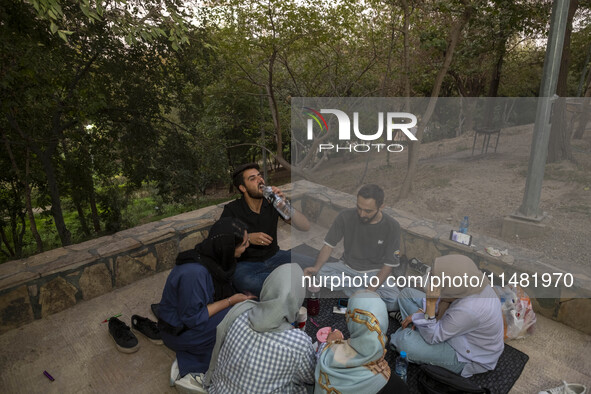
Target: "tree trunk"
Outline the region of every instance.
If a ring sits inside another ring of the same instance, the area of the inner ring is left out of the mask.
[[[27,148],[25,170],[25,179],[23,185],[25,189],[25,194],[26,210],[28,215],[29,221],[30,230],[35,240],[37,248],[36,247],[36,252],[39,253],[43,252],[43,243],[40,235],[37,229],[36,224],[35,218],[32,205],[31,196],[31,189],[28,183],[29,166],[30,160],[29,148]]]
[[[96,201],[94,187],[94,183],[92,180],[92,176],[90,176],[90,181],[91,189],[89,195],[89,199],[91,211],[91,215],[94,229],[95,233],[99,234],[101,230],[100,221],[96,204]]]
[[[432,91],[430,100],[427,109],[419,121],[416,137],[418,141],[409,141],[409,162],[406,174],[399,195],[399,199],[403,199],[408,197],[412,190],[412,183],[417,170],[420,142],[424,133],[425,125],[428,124],[433,113],[441,87],[444,78],[448,70],[452,60],[454,51],[464,27],[471,17],[473,10],[472,6],[467,4],[461,17],[454,25],[451,32],[443,64],[437,75]]]
[[[67,228],[63,216],[60,198],[59,189],[55,175],[54,167],[50,157],[46,154],[41,154],[40,159],[43,165],[46,174],[51,200],[51,212],[63,247],[71,244],[71,233]]]
[[[72,196],[74,204],[76,208],[78,214],[78,218],[83,232],[86,236],[90,236],[90,231],[87,224],[83,208],[81,203],[78,198]]]
[[[17,212],[13,212],[11,218],[10,217],[11,227],[12,239],[14,247],[14,256],[19,260],[22,256],[22,239],[24,234],[24,230],[26,226],[24,215]],[[18,229],[18,219],[21,219],[21,230],[19,236]]]
[[[409,5],[407,0],[402,0],[403,10],[404,15],[403,28],[403,74],[402,72],[404,90],[405,104],[404,112],[410,112],[410,83],[409,48],[409,36],[410,24],[409,20],[410,16]],[[409,153],[407,159],[407,167],[411,167],[411,152],[409,147]]]
[[[13,169],[25,191],[25,199],[26,207],[31,233],[36,243],[37,248],[35,252],[39,253],[43,252],[43,243],[36,226],[36,223],[32,206],[31,195],[31,189],[28,180],[30,157],[30,150],[27,146],[25,157],[25,173],[23,178],[19,169],[15,158],[7,138],[3,133],[3,137],[5,142],[5,147],[11,161]]]
[[[548,150],[547,163],[557,162],[566,159],[571,160],[573,159],[570,141],[570,134],[566,122],[566,105],[565,98],[567,95],[567,85],[568,69],[570,61],[570,46],[573,18],[578,6],[578,0],[571,0],[569,6],[566,30],[565,33],[564,44],[556,90],[556,94],[561,98],[555,103],[551,120],[551,129]]]
[[[274,50],[269,60],[268,81],[265,87],[267,92],[268,99],[268,103],[271,113],[275,132],[276,146],[276,160],[290,171],[291,165],[285,160],[283,156],[282,137],[282,133],[279,114],[278,111],[276,99],[274,93],[274,84],[273,80],[274,74],[274,65],[278,51]]]
[[[18,236],[18,242],[15,242],[15,245],[19,245],[16,251],[17,252],[17,256],[18,258],[22,258],[22,253],[23,241],[25,233],[26,225],[26,214],[22,212],[19,216],[21,223],[20,235],[19,233]]]
[[[483,124],[481,125],[487,128],[494,128],[495,99],[490,99],[498,96],[498,91],[500,83],[501,71],[506,51],[506,37],[502,37],[498,43],[495,52],[497,55],[497,59],[491,71],[491,78],[487,95],[488,99],[486,105],[486,110]]]
[[[8,251],[8,253],[10,257],[14,257],[15,255],[15,253],[8,240],[3,227],[0,226],[0,237],[5,245]]]
[[[364,170],[356,185],[356,187],[358,187],[362,185],[367,174],[368,167],[371,155],[366,155],[367,157],[365,163]]]

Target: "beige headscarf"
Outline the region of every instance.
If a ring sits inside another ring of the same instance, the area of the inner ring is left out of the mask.
[[[436,318],[439,320],[443,315],[449,306],[454,300],[481,293],[485,287],[490,285],[488,278],[481,272],[471,258],[463,255],[447,255],[436,258],[434,262],[434,267],[432,272],[432,276],[460,277],[465,278],[466,276],[467,280],[462,279],[462,286],[454,287],[456,286],[440,286],[440,301],[438,311]],[[481,286],[471,286],[470,277],[478,277]],[[442,284],[448,285],[447,280]]]

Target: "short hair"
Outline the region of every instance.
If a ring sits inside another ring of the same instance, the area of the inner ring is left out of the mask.
[[[243,176],[243,172],[249,169],[253,169],[260,170],[260,168],[258,164],[254,163],[248,163],[240,166],[235,169],[232,175],[233,184],[236,189],[240,191],[239,186],[241,185],[245,185]]]
[[[359,190],[357,194],[358,198],[360,196],[367,199],[374,199],[376,203],[376,207],[378,208],[383,205],[384,199],[384,192],[382,188],[375,184],[369,184],[362,186]]]

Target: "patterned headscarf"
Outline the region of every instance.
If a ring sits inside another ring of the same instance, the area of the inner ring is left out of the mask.
[[[375,292],[364,290],[354,294],[349,300],[346,316],[348,329],[351,335],[350,339],[332,342],[326,346],[319,358],[316,368],[315,376],[316,380],[315,394],[326,393],[376,393],[386,384],[390,377],[390,369],[384,358],[386,351],[386,333],[388,329],[388,314],[385,304]]]

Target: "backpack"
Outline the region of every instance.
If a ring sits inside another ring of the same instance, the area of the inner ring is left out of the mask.
[[[421,371],[418,378],[418,386],[421,393],[426,394],[462,394],[466,393],[473,394],[490,394],[490,390],[486,388],[481,387],[467,379],[442,367],[431,365],[421,365]]]

